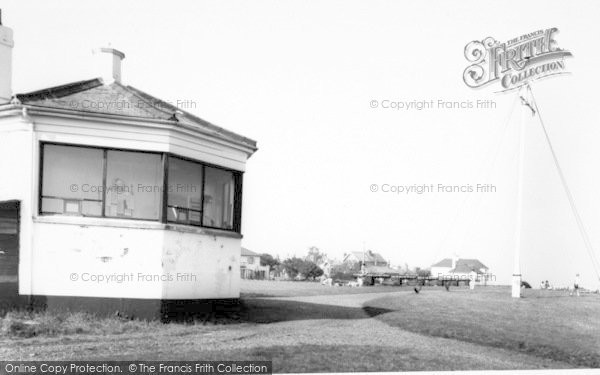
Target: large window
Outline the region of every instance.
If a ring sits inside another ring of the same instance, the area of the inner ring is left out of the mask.
[[[102,216],[103,157],[103,151],[98,149],[52,145],[45,145],[43,156],[43,185],[40,212],[45,213],[92,216]]]
[[[42,144],[42,180],[40,200],[40,214],[89,216],[159,221],[236,231],[240,232],[241,200],[241,173],[211,166],[165,154],[49,144]]]
[[[204,205],[203,226],[226,229],[233,229],[234,197],[234,176],[232,172],[206,166],[205,171],[206,176],[204,194]]]
[[[135,152],[115,151],[109,150],[107,153],[106,194],[105,216],[110,217],[119,217],[155,220],[159,220],[161,198],[163,189],[162,182],[162,168],[161,155],[155,154]]]
[[[195,225],[201,225],[202,211],[203,166],[200,164],[184,160],[174,157],[169,157],[169,161],[168,178],[169,182],[168,187],[168,198],[167,217],[169,222],[176,222]]]

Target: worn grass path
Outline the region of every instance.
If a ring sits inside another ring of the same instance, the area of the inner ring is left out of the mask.
[[[21,339],[1,342],[0,357],[4,359],[19,360],[33,359],[124,360],[134,359],[147,360],[231,360],[258,359],[273,360],[275,372],[334,371],[375,371],[445,369],[459,370],[478,369],[566,368],[567,364],[504,350],[439,338],[434,338],[412,333],[393,327],[371,318],[343,320],[305,320],[267,324],[246,324],[223,326],[190,326],[168,327],[152,332],[142,332],[119,335],[94,336],[80,335],[66,337]]]

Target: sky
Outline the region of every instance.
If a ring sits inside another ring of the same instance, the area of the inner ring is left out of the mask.
[[[466,43],[491,36],[503,42],[535,30],[558,27],[557,44],[575,55],[565,63],[570,74],[533,83],[534,95],[595,251],[600,258],[599,140],[598,115],[600,54],[597,44],[600,3],[592,1],[380,1],[125,1],[8,1],[2,3],[3,24],[14,29],[13,91],[24,92],[98,76],[91,50],[109,45],[124,52],[123,82],[168,101],[194,103],[185,109],[209,121],[258,141],[259,150],[249,159],[244,179],[243,246],[258,252],[282,256],[305,255],[309,246],[317,246],[331,258],[341,259],[344,253],[369,249],[380,253],[393,264],[426,267],[446,257],[477,258],[489,267],[499,283],[509,283],[512,272],[517,212],[518,144],[522,106],[515,101],[516,93],[496,94],[497,88],[470,89],[461,78],[468,64],[463,54]],[[544,279],[555,285],[570,285],[578,272],[585,287],[599,286],[537,119],[524,115],[525,141],[521,266],[524,279],[536,286]],[[384,192],[392,186],[431,186],[492,184],[496,191],[484,193],[432,192],[420,194]],[[388,103],[433,101],[435,106],[421,110],[383,108]],[[460,108],[461,103],[492,102],[491,108]]]

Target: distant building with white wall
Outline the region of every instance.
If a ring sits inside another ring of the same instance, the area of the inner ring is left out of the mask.
[[[489,268],[477,259],[462,259],[454,257],[456,258],[446,258],[436,263],[431,266],[431,276],[442,279],[455,280],[475,280],[473,281],[486,285],[494,282],[493,275],[489,272]]]
[[[261,263],[260,254],[254,252],[243,247],[241,249],[240,272],[242,279],[268,279],[270,274],[270,267],[267,265],[263,266]]]
[[[240,273],[242,180],[247,160],[257,150],[255,141],[221,128],[122,82],[120,63],[126,55],[112,48],[101,49],[98,54],[106,60],[108,76],[72,83],[28,93],[14,95],[11,88],[12,32],[8,27],[0,26],[0,210],[0,300],[5,304],[35,303],[52,308],[79,308],[87,305],[94,311],[146,317],[167,317],[182,306],[184,311],[203,301],[240,298]]]

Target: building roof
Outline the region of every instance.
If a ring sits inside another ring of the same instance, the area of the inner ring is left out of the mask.
[[[256,149],[256,141],[250,139],[215,125],[181,109],[176,106],[148,94],[131,86],[115,82],[105,85],[100,77],[95,79],[80,81],[27,93],[17,94],[12,103],[34,107],[57,109],[85,113],[92,113],[155,120],[161,120],[189,126],[217,137],[241,143],[250,148]]]
[[[355,251],[356,252],[351,252],[347,255],[345,260],[351,255],[357,258],[358,260],[366,262],[373,262],[387,264],[387,261],[378,253],[373,252],[370,250],[365,252],[361,252]]]
[[[242,247],[241,250],[241,255],[244,256],[259,256],[261,255],[257,253],[250,250],[246,248]]]
[[[474,272],[477,273],[481,273],[480,268],[476,268],[468,265],[466,264],[458,264],[455,268],[449,271],[451,273],[460,273],[462,274]]]
[[[447,267],[451,268],[452,266],[452,259],[450,258],[446,258],[432,265],[431,267]]]
[[[461,265],[463,264],[476,269],[488,269],[488,267],[486,266],[481,262],[477,259],[459,259],[459,260],[456,265]]]
[[[477,272],[482,269],[487,269],[489,268],[477,259],[458,259],[456,262],[455,268],[449,272],[462,273],[467,273],[473,271]],[[446,258],[430,267],[441,267],[452,268],[452,258]]]

